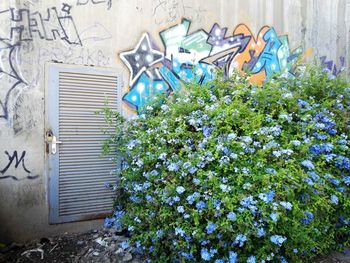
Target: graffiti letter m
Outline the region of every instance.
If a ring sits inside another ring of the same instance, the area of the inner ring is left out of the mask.
[[[5,153],[8,157],[9,161],[6,167],[2,170],[0,170],[0,173],[4,174],[9,168],[15,159],[15,168],[19,168],[18,167],[22,162],[22,166],[24,170],[28,173],[30,173],[30,171],[26,168],[24,163],[24,159],[26,152],[27,151],[23,151],[21,156],[22,157],[18,158],[17,150],[16,152],[15,150],[12,156],[7,152],[9,151],[5,151]]]

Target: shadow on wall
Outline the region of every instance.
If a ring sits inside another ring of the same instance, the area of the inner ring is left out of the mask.
[[[218,24],[214,24],[209,33],[201,29],[193,33],[189,34],[191,22],[187,19],[183,19],[181,23],[160,32],[160,36],[164,46],[164,52],[156,47],[148,33],[143,34],[136,47],[132,50],[120,53],[120,57],[130,71],[129,90],[122,98],[130,107],[139,111],[141,107],[154,98],[156,94],[181,90],[183,84],[194,80],[200,84],[204,84],[214,78],[214,68],[222,68],[226,76],[232,75],[233,71],[248,71],[252,74],[249,80],[254,84],[261,85],[265,79],[270,78],[273,74],[280,73],[287,77],[292,77],[298,65],[313,53],[311,48],[305,51],[300,47],[294,50],[290,49],[287,35],[278,35],[273,27],[266,26],[262,27],[256,37],[252,33],[246,25],[240,24],[235,28],[232,35],[227,36],[227,28],[221,28]],[[326,70],[335,75],[339,74],[344,66],[344,58],[340,58],[340,66],[338,70],[333,60],[327,61],[325,57],[321,57],[321,62]]]

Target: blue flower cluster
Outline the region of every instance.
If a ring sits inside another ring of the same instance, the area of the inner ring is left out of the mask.
[[[306,225],[311,223],[313,221],[314,217],[314,215],[310,212],[308,211],[304,213],[304,217],[305,216],[301,221],[301,223]]]
[[[116,203],[123,205],[117,208],[113,216],[105,219],[105,227],[129,230],[132,242],[121,244],[122,248],[133,246],[146,257],[164,262],[207,262],[224,263],[247,262],[297,262],[308,259],[321,252],[333,248],[332,244],[343,244],[350,236],[350,212],[347,208],[350,204],[347,197],[350,193],[350,158],[349,121],[350,89],[325,88],[320,92],[314,92],[319,87],[316,80],[284,82],[277,78],[263,88],[247,85],[238,74],[235,81],[220,81],[211,87],[189,89],[187,95],[175,94],[169,97],[163,105],[152,105],[135,120],[131,120],[120,129],[123,133],[116,135],[113,141],[125,143],[116,152],[123,154],[118,172],[118,185],[106,184],[109,189],[116,187]]]

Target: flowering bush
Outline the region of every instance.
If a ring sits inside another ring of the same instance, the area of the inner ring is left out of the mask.
[[[116,132],[105,144],[105,151],[116,151],[121,168],[114,172],[118,177],[116,207],[113,217],[106,219],[106,227],[127,228],[131,235],[131,243],[150,260],[157,262],[289,262],[305,262],[332,249],[339,249],[349,244],[350,224],[350,154],[349,145],[350,90],[348,82],[340,78],[329,79],[327,73],[311,67],[296,79],[273,78],[260,87],[252,86],[243,75],[235,75],[227,81],[219,75],[216,80],[206,86],[191,85],[183,90],[146,107],[140,117],[127,121],[105,109],[107,119],[117,118]]]

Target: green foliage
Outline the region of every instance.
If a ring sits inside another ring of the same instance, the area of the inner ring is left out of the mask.
[[[237,74],[226,80],[220,73],[213,82],[205,86],[189,85],[182,92],[163,97],[143,109],[143,114],[136,118],[128,120],[105,109],[107,121],[116,118],[116,130],[104,147],[105,151],[115,153],[121,166],[116,175],[120,180],[116,186],[118,196],[115,214],[105,222],[107,227],[124,227],[130,231],[133,245],[148,258],[156,262],[197,262],[201,261],[220,262],[305,262],[320,254],[349,245],[350,217],[349,188],[350,184],[349,135],[350,93],[349,83],[340,77],[330,79],[328,74],[315,67],[310,67],[293,80],[275,76],[260,87],[252,86],[244,76]]]

